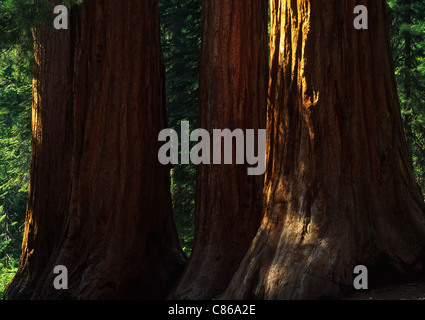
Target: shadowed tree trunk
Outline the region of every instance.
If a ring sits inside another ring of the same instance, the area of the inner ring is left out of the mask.
[[[363,0],[369,10],[369,30],[357,30],[353,27],[354,9],[358,2],[351,0],[332,1],[320,0],[279,1],[272,0],[271,75],[269,93],[267,166],[265,188],[265,214],[260,229],[224,295],[224,299],[309,299],[338,297],[344,289],[352,288],[354,266],[362,264],[370,268],[370,281],[375,280],[377,276],[391,276],[409,271],[422,269],[425,239],[425,209],[423,199],[413,176],[403,132],[391,54],[385,0]]]
[[[22,284],[19,273],[9,286],[6,296],[12,298],[27,296],[36,299],[103,299],[162,298],[166,296],[182,270],[185,261],[179,244],[173,219],[169,186],[169,170],[158,162],[157,155],[159,149],[158,134],[166,125],[164,90],[164,74],[161,62],[158,5],[156,0],[136,1],[107,1],[86,1],[78,9],[77,17],[72,26],[74,48],[68,48],[65,52],[73,51],[75,62],[72,86],[73,90],[73,115],[66,117],[66,125],[73,122],[73,150],[65,149],[72,157],[72,163],[51,159],[52,165],[61,168],[65,166],[70,172],[64,179],[68,206],[64,207],[54,204],[45,211],[30,210],[27,218],[30,222],[41,216],[46,219],[56,214],[60,215],[59,223],[52,226],[48,220],[40,221],[37,227],[41,233],[35,237],[44,245],[47,231],[53,234],[50,251],[37,243],[29,243],[27,233],[24,242],[25,251],[37,253],[41,249],[46,257],[37,266],[37,283],[29,287]],[[51,272],[56,265],[65,265],[69,271],[68,290],[57,290],[52,286],[56,275]],[[67,98],[61,97],[50,101],[40,101],[40,109],[49,114]],[[44,171],[43,163],[35,163],[31,181],[45,180],[52,173]],[[61,61],[61,56],[53,49],[45,61]],[[47,189],[32,190],[35,201],[42,199]],[[61,47],[54,38],[41,45],[47,47]],[[51,70],[47,69],[45,81],[51,87],[57,85],[49,79]],[[23,265],[24,273],[32,276],[32,265]],[[40,140],[41,145],[47,149],[53,147]],[[33,118],[34,126],[37,131],[37,118]],[[63,148],[58,148],[57,153],[62,156]],[[55,38],[61,31],[52,31]],[[49,199],[56,194],[46,194]],[[35,100],[39,99],[36,91]]]
[[[267,75],[267,3],[262,0],[236,0],[226,1],[204,0],[202,16],[202,40],[200,74],[200,126],[212,134],[213,129],[256,129],[265,128]],[[254,237],[261,220],[262,209],[262,189],[264,176],[248,176],[246,165],[198,165],[196,191],[195,240],[190,262],[181,280],[170,297],[180,299],[209,299],[214,297],[226,288],[233,274]]]

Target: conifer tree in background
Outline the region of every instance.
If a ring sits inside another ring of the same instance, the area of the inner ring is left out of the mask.
[[[408,145],[410,157],[411,155],[415,176],[425,195],[425,2],[422,0],[388,0],[391,26],[393,53],[395,65],[398,88],[403,116],[403,123]]]
[[[61,249],[62,243],[58,244],[55,228],[62,230],[61,210],[69,205],[67,197],[69,182],[65,171],[70,169],[70,153],[63,142],[74,138],[70,133],[77,122],[64,123],[71,107],[66,100],[70,95],[67,79],[34,68],[33,59],[33,26],[51,20],[54,3],[48,0],[0,0],[0,292],[14,273],[20,256],[26,209],[28,202],[28,211],[47,212],[39,215],[37,220],[28,221],[28,231],[24,243],[40,249],[32,252],[25,246],[23,258],[26,262],[18,273],[13,285],[9,290],[9,298],[30,297],[37,289],[39,294],[45,285],[52,281],[36,283],[39,276],[51,272],[51,266],[44,268],[56,245]],[[397,177],[398,168],[406,169],[411,161],[416,178],[425,194],[425,4],[424,0],[388,0],[391,39],[402,115],[402,125],[406,134],[409,156],[400,157],[401,162],[396,161],[392,176]],[[180,121],[190,120],[191,129],[199,127],[198,114],[199,60],[201,37],[201,0],[159,0],[161,19],[163,53],[167,76],[166,95],[169,118],[168,125],[163,118],[163,125],[180,131]],[[261,259],[271,258],[266,254],[258,254],[259,247],[270,244],[264,235],[264,227],[274,226],[268,230],[277,231],[272,221],[263,224],[263,233],[257,236],[253,248],[258,259],[244,262],[227,293],[227,297],[235,297],[235,289],[246,297],[279,297],[292,291],[288,288],[279,292],[275,290],[282,277],[266,264],[257,263]],[[195,180],[196,170],[193,165],[177,165],[173,167],[171,189],[173,200],[173,207],[183,249],[189,254],[193,243],[193,221],[195,213]],[[58,55],[74,54],[70,48],[70,39],[61,38],[48,33],[35,33],[40,42],[56,43],[46,51],[39,50],[38,56],[46,68],[50,68],[53,73],[66,73],[73,67],[69,57],[62,60],[63,66],[56,61]],[[38,172],[49,171],[51,175],[44,175],[44,180],[31,178],[32,189],[28,200],[31,135],[31,93],[33,70],[37,82],[42,75],[44,82],[55,82],[57,86],[45,86],[42,81],[35,84],[35,90],[46,99],[34,103],[34,114],[37,118],[34,134],[32,168]],[[298,228],[301,244],[305,247],[313,243],[318,212],[319,202],[310,213],[300,214],[298,223],[294,223]],[[413,249],[390,261],[393,268],[412,270],[416,264],[405,263],[413,260],[413,254],[417,248]],[[374,232],[381,221],[374,222],[356,229],[363,243],[368,242],[370,229],[372,238],[385,232],[384,226],[379,233]],[[282,216],[273,214],[287,199],[276,194],[269,203],[271,208],[266,217],[276,222]],[[412,194],[411,178],[407,178],[410,187],[394,190],[394,196],[388,197],[393,203]],[[302,297],[315,292],[308,291],[312,284],[306,281],[294,291],[293,297]],[[205,296],[217,293],[227,280],[202,289]],[[313,182],[306,190],[304,207],[314,200],[315,191]],[[371,241],[370,252],[378,247],[389,256],[397,257],[396,249],[392,252],[384,245],[374,247],[375,242]],[[49,149],[38,143],[41,136],[55,150],[63,150],[62,154],[49,154]],[[412,237],[417,232],[410,232],[410,225],[419,227],[420,223],[409,223],[404,217],[401,225]],[[114,285],[110,283],[96,293],[92,291],[94,297],[103,290],[102,294],[114,292]],[[334,116],[344,121],[353,109],[338,109],[341,113]],[[275,186],[275,171],[269,169],[268,177],[270,186]],[[335,287],[323,278],[323,287],[333,294]],[[276,240],[275,233],[271,233],[270,238],[276,246],[284,247],[284,242]],[[68,7],[82,0],[64,0],[60,2]],[[263,283],[254,280],[265,272],[269,272]],[[284,272],[285,261],[272,260]],[[329,33],[323,33],[329,35],[341,31],[342,22]],[[344,22],[351,24],[353,17],[351,9]],[[331,2],[326,0],[311,0],[314,2],[329,6]],[[337,51],[327,50],[317,56],[325,56],[332,52],[334,58]],[[337,216],[332,225],[345,226],[339,222],[343,217]],[[95,228],[105,222],[99,213]],[[404,212],[415,206],[409,201],[404,207]],[[158,243],[155,231],[149,238],[154,243]],[[313,91],[320,87],[316,81],[306,82],[314,86]],[[388,187],[392,178],[388,177],[381,182]],[[362,154],[362,150],[349,154],[355,158]],[[177,253],[179,268],[183,262],[181,254]],[[369,204],[367,212],[372,208],[385,206]],[[371,6],[385,1],[370,0]],[[296,286],[297,280],[295,274],[290,285]],[[340,200],[334,206],[344,206],[344,199]],[[102,48],[98,47],[96,53],[103,57]],[[145,179],[143,183],[156,183],[157,179],[152,178],[151,182]],[[81,107],[78,121],[84,121]],[[172,240],[174,253],[180,250]],[[115,28],[125,22],[118,18]],[[140,39],[137,34],[132,38],[137,44]],[[394,113],[389,114],[390,119],[397,122]],[[307,41],[304,49],[312,48],[311,43]],[[168,199],[163,205],[169,210],[170,203]],[[131,295],[136,291],[119,289]],[[360,188],[355,187],[355,195],[361,194]],[[273,150],[281,151],[276,141]],[[346,39],[347,33],[342,37],[337,33],[337,39]],[[397,237],[393,231],[387,231],[389,236]],[[73,36],[82,36],[78,28]],[[42,106],[55,105],[49,111]],[[316,106],[312,105],[312,120],[314,116]],[[391,237],[387,243],[399,243]],[[37,236],[35,226],[42,226],[39,232]],[[382,113],[379,122],[389,115]],[[122,77],[123,68],[115,73]],[[321,127],[318,122],[314,122],[313,128]],[[93,128],[77,125],[87,131]],[[271,109],[282,115],[280,108]],[[371,28],[375,28],[376,21],[371,21]],[[319,100],[321,104],[326,95],[321,95]],[[344,232],[341,232],[340,242],[344,240]],[[71,36],[65,30],[61,36]],[[351,127],[347,127],[345,131],[347,137]],[[330,22],[328,12],[324,20]],[[248,275],[243,283],[241,275]],[[389,209],[382,213],[382,217],[388,214]],[[333,150],[337,147],[333,144],[328,147]],[[79,270],[73,276],[84,274]],[[310,80],[311,73],[307,73],[306,79]],[[88,186],[87,180],[79,185]],[[383,130],[388,127],[383,120]],[[384,144],[376,143],[382,150]],[[382,266],[383,258],[376,264]],[[358,173],[355,169],[346,172]],[[388,157],[384,151],[380,156]],[[234,200],[222,198],[230,203]],[[335,87],[341,86],[341,79]],[[327,245],[327,241],[322,241],[323,246]],[[383,64],[384,59],[375,64]],[[319,77],[326,78],[317,71]],[[136,0],[142,3],[149,0]],[[106,87],[110,84],[105,78]],[[381,158],[384,164],[389,161]],[[270,62],[277,68],[276,62]],[[53,103],[55,99],[62,103]],[[400,145],[396,141],[391,145]],[[51,257],[57,260],[57,254]],[[44,194],[37,191],[44,189]],[[45,226],[44,221],[51,221]],[[160,295],[165,296],[165,289]],[[86,156],[85,165],[89,163]],[[57,122],[56,126],[48,125]],[[297,202],[290,204],[296,207]],[[277,122],[276,128],[282,124]],[[304,273],[309,274],[311,268]]]
[[[15,3],[11,1],[1,1],[0,6],[0,300],[4,287],[16,271],[21,249],[22,238],[28,194],[31,135],[31,85],[32,77],[31,70],[32,44],[31,37],[27,36],[30,29],[23,23],[24,18],[20,17],[25,1],[19,1]]]
[[[198,122],[198,94],[200,46],[201,28],[201,0],[159,0],[161,18],[162,40],[162,47],[165,63],[167,75],[166,87],[167,89],[167,105],[170,127],[175,128],[180,125],[181,119],[189,121],[196,129]]]
[[[198,113],[199,65],[201,29],[201,0],[159,0],[162,32],[162,47],[166,70],[166,93],[168,116],[169,120],[168,126],[180,133],[181,129],[180,125],[182,121],[189,121],[191,130],[198,128]],[[173,210],[182,246],[187,255],[191,252],[193,241],[193,236],[195,201],[195,179],[196,169],[194,165],[179,164],[173,166],[171,190],[173,201]]]

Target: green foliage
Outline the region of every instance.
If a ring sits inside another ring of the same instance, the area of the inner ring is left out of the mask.
[[[3,293],[6,286],[12,278],[16,272],[18,268],[19,261],[14,259],[11,259],[6,267],[2,264],[0,264],[0,300],[4,299],[3,298]]]
[[[396,69],[396,75],[402,111],[403,123],[408,144],[409,152],[411,157],[415,175],[425,195],[425,2],[422,0],[388,0],[394,60]]]
[[[198,120],[198,99],[199,77],[198,67],[200,51],[201,9],[200,0],[159,0],[161,15],[162,44],[167,76],[166,86],[167,94],[167,104],[169,119],[169,127],[175,129],[180,135],[180,123],[185,120],[190,122],[191,130],[197,128]],[[175,165],[172,171],[172,184],[171,188],[175,218],[183,249],[188,255],[191,250],[193,239],[193,223],[195,207],[195,182],[196,170],[193,165]]]
[[[7,0],[0,2],[0,147],[0,291],[2,292],[5,285],[14,273],[17,261],[20,255],[28,191],[31,132],[31,99],[32,95],[31,82],[32,45],[30,19],[30,8],[25,8],[25,1],[20,0],[14,1]]]
[[[201,9],[200,0],[160,0],[162,39],[162,44],[167,76],[167,100],[170,124],[172,128],[176,128],[181,120],[188,120],[192,125],[196,126],[198,118],[198,79],[199,81],[198,67],[200,51],[200,41]]]
[[[43,24],[50,28],[53,28],[53,21],[56,15],[53,12],[55,4],[49,0],[0,0],[0,50],[6,50],[12,47],[19,46],[21,49],[21,55],[26,54],[25,58],[32,62],[32,57],[33,39],[32,35],[35,27]],[[80,4],[84,0],[64,0],[60,2],[69,8],[73,5]],[[32,63],[29,63],[27,71],[31,70]]]
[[[6,266],[15,259],[19,258],[25,216],[25,212],[28,193],[30,150],[31,134],[30,120],[31,114],[31,78],[28,72],[29,59],[21,56],[21,47],[16,47],[1,51],[0,70],[0,265]]]
[[[32,38],[33,28],[42,23],[52,27],[54,3],[47,0],[0,0],[0,268],[0,290],[14,270],[16,261],[19,258],[28,188],[31,133],[30,129]],[[418,182],[425,192],[425,2],[421,0],[388,0],[393,50],[404,125],[415,174]],[[161,16],[162,41],[167,80],[167,103],[169,118],[169,126],[179,132],[181,121],[189,121],[192,129],[197,128],[198,120],[199,59],[201,38],[201,0],[159,0]],[[171,189],[176,222],[184,252],[190,253],[193,240],[193,224],[195,208],[195,184],[196,168],[192,165],[175,165],[172,171],[172,184]],[[60,3],[68,7],[83,2],[80,0],[65,0]]]

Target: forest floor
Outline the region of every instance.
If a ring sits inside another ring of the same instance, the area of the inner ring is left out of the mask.
[[[385,286],[378,287],[374,289],[368,291],[362,292],[360,291],[352,293],[342,300],[425,300],[425,278],[420,278],[418,279],[407,283]]]

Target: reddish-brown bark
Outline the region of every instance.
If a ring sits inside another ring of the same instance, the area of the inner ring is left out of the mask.
[[[72,69],[71,46],[71,37],[69,32],[56,32],[44,27],[38,27],[34,33],[34,50],[35,66],[33,84],[32,124],[32,143],[29,197],[20,265],[12,283],[8,287],[5,293],[6,297],[30,298],[34,291],[60,235],[61,222],[69,203],[68,198],[70,183],[70,169],[73,139],[72,116],[72,94],[69,74]],[[59,56],[63,59],[52,59]]]
[[[267,83],[267,3],[262,0],[234,0],[226,1],[204,0],[203,7],[200,90],[200,126],[212,134],[213,129],[265,129]],[[252,240],[258,228],[262,212],[262,189],[264,176],[248,176],[246,165],[200,165],[197,170],[195,232],[195,240],[192,254],[187,269],[171,297],[181,299],[209,299],[214,297],[225,289]]]
[[[55,38],[61,33],[69,37],[68,31],[52,31],[53,36],[38,46],[36,56],[43,47],[52,48],[40,64],[41,76],[50,100],[43,100],[37,89],[34,94],[35,104],[49,118],[58,113],[63,117],[64,128],[54,122],[42,129],[37,117],[33,118],[35,132],[41,131],[59,137],[57,145],[39,138],[33,158],[32,185],[23,256],[19,272],[6,291],[6,298],[29,297],[35,299],[52,299],[56,298],[83,299],[162,298],[166,296],[182,270],[185,261],[179,244],[173,219],[169,183],[169,169],[158,162],[158,133],[167,125],[164,95],[164,74],[161,61],[158,5],[156,0],[136,1],[107,1],[85,1],[78,9],[70,31],[72,40],[65,39],[65,46]],[[69,290],[57,290],[53,288],[55,265],[67,266],[69,274]],[[64,109],[63,105],[72,102],[72,114],[62,114],[54,108]],[[36,207],[31,204],[46,200],[52,201],[50,207]],[[30,254],[43,257],[32,264],[26,263]],[[66,77],[57,85],[54,74],[55,70]],[[74,131],[70,142],[62,130]],[[63,65],[65,70],[51,69],[50,65]],[[72,97],[62,95],[65,88],[72,91]],[[57,172],[64,175],[55,177],[57,183],[49,182]],[[48,188],[38,188],[37,181],[46,184]],[[48,159],[37,161],[39,152]],[[70,51],[73,55],[69,60],[62,60]],[[28,283],[24,278],[28,276],[35,281]],[[48,90],[58,91],[57,98]],[[58,214],[54,224],[49,220]],[[45,248],[50,233],[49,248]],[[28,241],[34,236],[37,242]],[[54,157],[66,157],[65,161]],[[31,228],[33,220],[38,224]],[[71,82],[66,78],[71,73]],[[55,193],[50,188],[58,188]]]
[[[385,0],[363,1],[369,11],[369,30],[356,30],[353,25],[353,11],[358,2],[351,0],[314,0],[282,1],[274,0],[272,4],[271,70],[269,90],[267,166],[265,188],[265,215],[256,238],[222,298],[298,299],[336,298],[346,289],[352,289],[354,265],[362,264],[375,271],[369,276],[392,275],[422,269],[425,240],[425,208],[423,198],[413,177],[403,132],[392,61]]]

